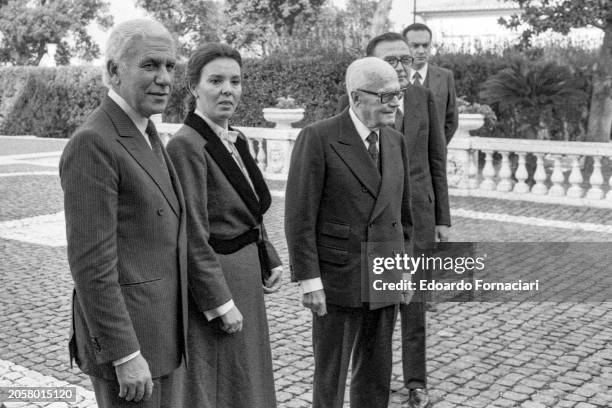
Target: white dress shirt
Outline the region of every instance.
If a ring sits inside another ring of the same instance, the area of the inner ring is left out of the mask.
[[[421,85],[425,86],[424,85],[427,75],[428,67],[428,63],[425,64],[425,65],[418,70],[414,70],[413,68],[410,68],[410,84],[414,84],[415,79],[414,76],[416,72],[418,72],[420,76]]]

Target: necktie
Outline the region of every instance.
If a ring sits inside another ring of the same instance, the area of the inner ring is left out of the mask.
[[[220,134],[221,139],[226,141],[230,149],[230,153],[234,159],[240,169],[254,192],[255,192],[254,186],[249,176],[245,166],[236,148],[234,143],[236,142],[239,132],[235,131],[223,130]]]
[[[368,143],[368,152],[376,168],[379,169],[379,150],[376,144],[378,141],[378,135],[373,131],[367,136],[366,140]]]
[[[162,166],[166,172],[168,171],[167,166],[162,151],[162,144],[153,122],[149,120],[145,131],[148,135],[152,150]]]
[[[403,126],[404,118],[401,110],[398,108],[396,112],[396,117],[394,126],[396,130],[400,131],[398,132],[403,132]],[[403,100],[404,99],[400,100],[400,104],[403,104]]]
[[[421,86],[422,86],[421,76],[419,72],[418,71],[416,71],[413,77],[414,81],[414,85]]]

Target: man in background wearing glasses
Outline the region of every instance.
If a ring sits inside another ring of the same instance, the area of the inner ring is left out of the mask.
[[[395,129],[403,133],[408,144],[409,149],[412,209],[414,216],[414,229],[415,251],[428,248],[434,242],[448,240],[450,217],[446,171],[446,143],[436,115],[436,108],[432,92],[425,87],[409,84],[409,74],[413,59],[406,39],[397,33],[388,32],[373,38],[366,47],[366,54],[384,60],[395,69],[401,87],[406,89],[394,123]],[[417,293],[409,304],[404,304],[400,306],[402,333],[402,358],[404,383],[409,392],[409,408],[422,408],[427,406],[429,399],[427,391],[425,315],[425,294]],[[346,106],[346,97],[340,97],[339,108]],[[424,279],[426,271],[419,271],[415,278]]]
[[[346,84],[351,106],[332,118],[314,123],[300,131],[293,150],[287,185],[285,209],[285,228],[293,280],[299,282],[303,292],[302,303],[313,312],[313,345],[315,362],[313,400],[313,408],[342,408],[349,361],[352,361],[350,396],[350,407],[355,408],[388,408],[392,362],[392,340],[398,304],[403,301],[401,290],[387,294],[374,301],[362,268],[368,268],[373,259],[390,253],[411,252],[412,218],[410,207],[410,171],[406,139],[392,128],[403,91],[392,66],[377,58],[368,57],[354,61],[347,69]]]

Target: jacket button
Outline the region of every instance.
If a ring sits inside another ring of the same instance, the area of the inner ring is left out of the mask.
[[[158,215],[161,216],[163,215],[165,211],[163,210],[165,209],[158,209],[157,212]]]
[[[361,189],[362,192],[367,193],[368,191],[366,187],[364,186],[362,186]]]
[[[371,228],[375,227],[374,226],[374,223],[372,223],[368,226]]]
[[[395,220],[392,224],[393,227],[396,227],[397,226],[397,222]]]

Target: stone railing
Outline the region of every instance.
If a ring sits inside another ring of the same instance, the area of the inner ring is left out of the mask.
[[[468,131],[479,127],[478,121],[468,124],[470,118],[460,118],[460,128],[450,144],[447,164],[449,185],[452,194],[484,197],[612,208],[612,178],[608,170],[602,171],[602,162],[612,159],[612,143],[561,142],[557,141],[470,137]],[[591,170],[585,170],[586,161],[592,161]]]
[[[483,122],[481,115],[460,115],[459,129],[448,147],[447,169],[450,194],[470,196],[612,208],[612,177],[609,170],[601,170],[604,159],[612,160],[612,143],[559,142],[555,141],[470,137],[469,130],[479,128]],[[280,180],[287,178],[292,149],[300,129],[287,127],[275,128],[236,127],[248,137],[251,152],[266,178]],[[180,124],[157,123],[158,131],[166,141],[179,128]],[[584,168],[588,157],[592,162],[592,169],[587,174]]]
[[[243,127],[237,126],[236,128],[245,134],[249,141],[249,146],[251,153],[256,160],[262,172],[267,179],[276,180],[284,180],[287,178],[291,155],[294,143],[300,130],[296,128],[271,128]],[[157,122],[156,127],[165,144],[170,138],[179,128],[181,124],[163,123]]]

